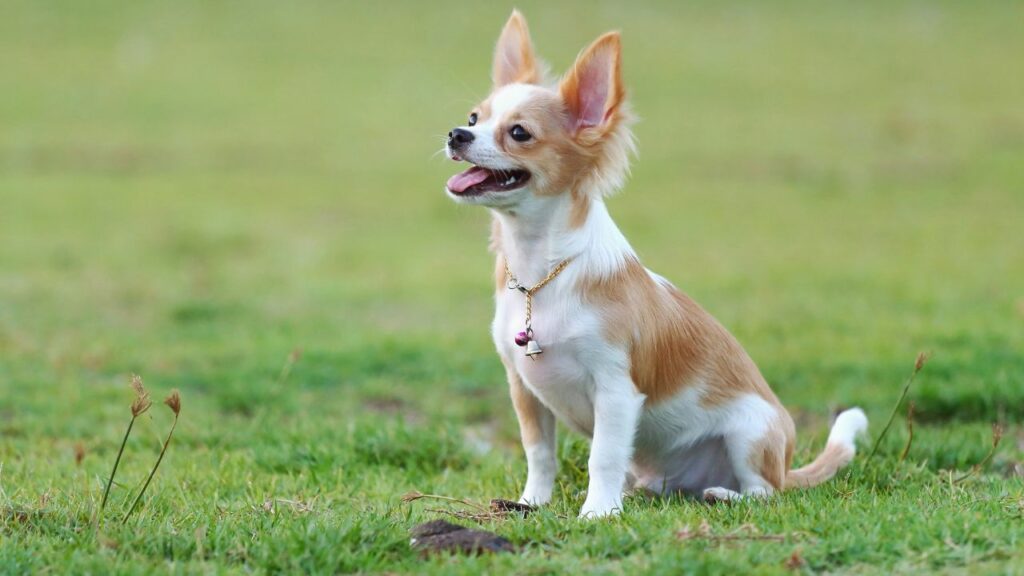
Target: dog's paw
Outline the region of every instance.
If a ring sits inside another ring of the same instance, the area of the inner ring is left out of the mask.
[[[621,501],[616,501],[592,502],[588,499],[584,504],[579,514],[579,518],[584,519],[593,519],[610,517],[619,515],[621,512]]]
[[[533,507],[545,505],[549,503],[551,499],[550,494],[546,495],[542,495],[528,492],[523,494],[517,503],[524,505]]]
[[[703,490],[703,500],[709,504],[715,504],[721,502],[727,502],[741,497],[740,493],[721,487],[714,487]]]

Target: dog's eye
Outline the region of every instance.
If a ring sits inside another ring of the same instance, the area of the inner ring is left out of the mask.
[[[477,113],[471,113],[468,120],[468,126],[473,126],[477,123],[478,117]]]
[[[519,142],[524,142],[530,140],[532,136],[529,132],[524,129],[521,125],[518,124],[513,126],[510,130],[510,134],[513,139]]]

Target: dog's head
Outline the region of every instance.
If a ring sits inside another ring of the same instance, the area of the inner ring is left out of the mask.
[[[466,125],[455,128],[449,133],[446,150],[452,160],[469,162],[474,166],[448,179],[446,190],[455,201],[501,208],[513,208],[535,199],[567,195],[576,201],[587,202],[590,196],[609,193],[621,185],[628,169],[629,154],[634,148],[629,126],[631,119],[626,104],[620,69],[621,48],[619,33],[611,32],[600,37],[581,53],[573,66],[557,84],[545,84],[543,66],[535,56],[525,19],[514,10],[499,38],[494,57],[492,74],[493,88],[489,97],[470,111]]]

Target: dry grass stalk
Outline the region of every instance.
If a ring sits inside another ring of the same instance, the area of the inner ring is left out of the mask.
[[[426,499],[441,500],[449,502],[461,504],[478,510],[483,513],[488,513],[489,509],[481,504],[473,502],[468,500],[439,495],[430,494],[426,494],[416,491],[412,491],[402,496],[401,500],[407,503],[422,499]]]
[[[266,499],[260,506],[253,505],[252,509],[256,511],[262,511],[267,513],[274,514],[277,508],[276,504],[285,504],[296,512],[305,513],[313,511],[315,503],[281,498]]]
[[[722,534],[714,534],[711,527],[706,520],[702,520],[700,526],[695,530],[688,525],[677,531],[675,535],[677,539],[682,540],[732,541],[769,541],[782,542],[787,538],[787,534],[761,534],[758,528],[751,524],[745,524],[730,533]],[[791,536],[798,536],[796,532]]]
[[[905,460],[910,450],[914,437],[913,421],[915,405],[913,401],[908,402],[907,421],[908,439],[899,459],[901,462]]]
[[[280,498],[275,498],[275,502],[287,505],[297,512],[304,513],[313,511],[314,507],[314,501],[306,502],[295,500]]]
[[[207,527],[204,525],[197,527],[194,531],[194,536],[196,547],[196,552],[195,556],[201,560],[206,560],[206,555],[205,546]]]
[[[1004,434],[1004,427],[999,423],[992,424],[992,438],[990,450],[983,459],[972,467],[967,473],[953,480],[954,484],[962,482],[966,480],[981,471],[991,460],[996,452]]]
[[[480,523],[486,522],[499,519],[504,519],[512,513],[506,512],[474,512],[444,508],[423,508],[428,512],[448,515],[458,519],[469,520]]]
[[[444,514],[457,518],[482,523],[497,520],[503,520],[509,518],[523,518],[527,513],[521,510],[510,509],[494,506],[486,512],[475,512],[445,508],[423,508],[428,512]],[[558,515],[559,518],[565,519],[563,515]]]
[[[278,378],[278,386],[283,385],[287,380],[294,365],[301,359],[302,351],[300,348],[295,348],[289,355],[284,364]]]
[[[462,505],[473,509],[472,511],[447,508],[425,508],[424,511],[444,514],[461,519],[472,520],[480,523],[484,522],[512,517],[517,517],[521,518],[534,509],[532,507],[498,499],[492,500],[489,507],[469,500],[433,494],[426,494],[416,491],[412,491],[400,497],[402,501],[407,503],[423,499],[438,500]]]
[[[922,369],[929,358],[928,354],[923,352],[918,354],[915,363],[913,371],[906,381],[903,388],[900,396],[897,402],[894,406],[887,422],[876,440],[872,449],[868,456],[870,460],[877,452],[881,442],[890,428],[895,418],[897,412],[905,399],[916,376]]]
[[[108,500],[110,489],[113,482],[127,442],[133,428],[135,420],[149,409],[151,403],[149,395],[143,386],[142,379],[139,375],[132,374],[130,385],[135,392],[135,397],[130,406],[132,417],[127,428],[121,444],[110,475],[106,485],[97,517],[97,522],[99,517],[102,513]]]
[[[170,430],[163,444],[157,460],[141,490],[134,500],[131,506],[122,519],[122,524],[126,523],[131,514],[133,513],[144,495],[164,457],[177,425],[181,408],[180,395],[177,390],[172,390],[171,394],[164,400],[164,404],[168,406],[174,414],[174,419]]]
[[[784,563],[784,567],[792,571],[800,570],[806,566],[806,561],[803,559],[799,549],[795,549]]]

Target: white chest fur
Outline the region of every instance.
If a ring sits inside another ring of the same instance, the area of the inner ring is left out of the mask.
[[[514,336],[525,328],[525,297],[521,292],[501,288],[496,299],[496,312],[492,330],[496,346],[505,360],[512,363],[530,391],[561,420],[578,431],[590,436],[593,430],[595,374],[608,373],[609,362],[627,362],[625,351],[612,349],[604,338],[599,312],[586,303],[577,288],[583,278],[595,279],[610,276],[620,269],[626,260],[635,256],[627,241],[612,221],[602,201],[594,200],[582,228],[568,229],[551,223],[567,221],[569,207],[562,198],[538,199],[534,205],[516,215],[495,212],[500,225],[502,256],[508,259],[511,270],[522,284],[531,285],[543,278],[560,262],[572,258],[565,270],[534,295],[532,324],[535,339],[544,352],[531,360],[514,341]]]
[[[492,333],[498,351],[506,361],[512,363],[528,388],[535,395],[564,422],[579,432],[589,436],[593,428],[593,385],[592,366],[588,365],[587,359],[592,350],[603,345],[600,341],[600,330],[594,313],[585,306],[566,284],[570,277],[556,279],[534,297],[532,325],[535,339],[544,351],[541,355],[527,358],[524,349],[514,342],[515,335],[524,329],[525,309],[525,296],[516,290],[506,290],[498,294]]]

